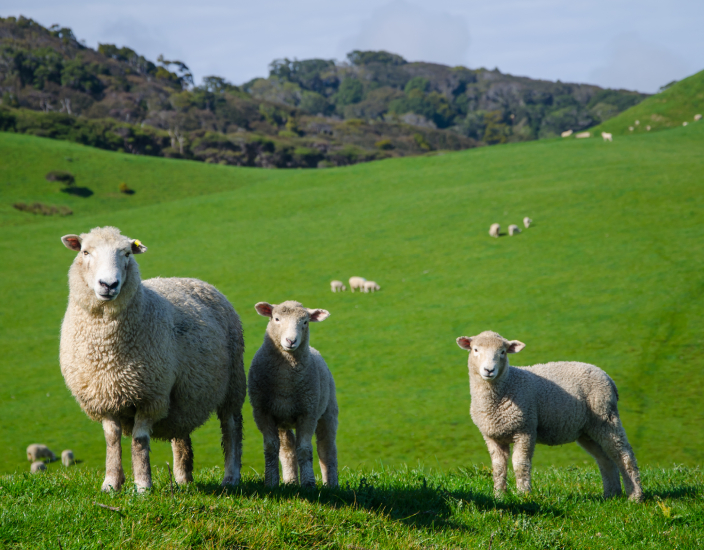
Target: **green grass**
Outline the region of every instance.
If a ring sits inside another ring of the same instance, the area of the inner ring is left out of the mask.
[[[623,112],[590,130],[595,137],[600,137],[600,133],[604,131],[618,135],[640,134],[648,132],[646,127],[650,126],[652,131],[668,129],[682,126],[684,121],[690,124],[695,123],[693,117],[697,114],[704,114],[704,70],[678,82],[669,88],[648,98],[637,105]],[[704,124],[701,119],[697,124]],[[632,132],[629,127],[633,128]]]
[[[263,337],[266,322],[253,311],[255,302],[297,299],[309,307],[325,307],[333,316],[312,330],[312,344],[323,353],[335,377],[340,405],[339,458],[349,468],[425,463],[444,470],[490,462],[482,437],[470,421],[466,354],[455,345],[455,337],[491,329],[528,345],[513,361],[517,365],[557,360],[580,360],[604,367],[620,387],[620,414],[641,465],[704,462],[701,428],[704,417],[703,305],[704,261],[703,124],[603,143],[599,140],[554,140],[479,149],[440,156],[383,161],[340,169],[278,171],[235,168],[111,153],[62,142],[0,132],[0,221],[2,225],[0,297],[0,473],[28,471],[24,450],[29,443],[46,443],[56,452],[71,447],[86,468],[102,468],[105,453],[101,427],[87,419],[64,386],[58,363],[58,334],[67,299],[66,275],[74,255],[60,244],[60,235],[111,224],[150,247],[139,260],[143,276],[193,276],[214,284],[228,296],[244,320],[247,366]],[[212,420],[194,434],[196,468],[222,466],[216,424]],[[537,448],[536,467],[593,463],[576,445]],[[263,472],[262,441],[245,404],[245,471]],[[383,291],[372,295],[330,293],[329,280],[354,275],[377,280]],[[65,195],[43,177],[50,170],[68,170],[95,194],[86,198]],[[76,213],[70,217],[38,217],[10,208],[14,201],[66,204]],[[536,224],[516,237],[489,238],[490,223],[515,224],[528,214]],[[158,466],[170,459],[167,443],[154,443],[151,461]],[[121,180],[137,192],[129,197],[116,192]]]
[[[238,548],[422,549],[433,548],[549,549],[693,549],[699,547],[704,536],[703,476],[701,470],[681,467],[643,469],[646,502],[637,505],[621,497],[605,501],[601,497],[601,478],[593,468],[545,468],[534,476],[534,492],[525,497],[512,490],[502,500],[493,498],[490,470],[476,466],[444,473],[425,468],[384,468],[362,471],[343,470],[340,489],[302,489],[290,485],[268,490],[259,476],[246,476],[237,488],[224,490],[218,485],[222,474],[217,468],[200,471],[192,485],[172,491],[165,467],[155,469],[155,488],[143,496],[129,490],[109,495],[99,493],[100,473],[81,467],[65,470],[61,465],[51,465],[49,474],[0,476],[0,546],[7,548],[58,549],[117,548]]]

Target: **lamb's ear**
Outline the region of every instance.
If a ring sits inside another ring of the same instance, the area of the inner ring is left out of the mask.
[[[310,316],[310,322],[321,322],[328,318],[330,314],[327,310],[321,309],[308,309]]]
[[[517,353],[521,351],[526,345],[523,343],[517,340],[513,340],[509,342],[509,345],[507,349],[507,353]]]
[[[143,253],[147,251],[147,247],[142,244],[138,239],[135,239],[131,241],[131,249],[133,254],[139,254]]]
[[[457,337],[456,341],[459,347],[465,350],[470,351],[472,342],[472,337],[461,336],[463,337]]]
[[[75,251],[81,251],[81,239],[78,235],[72,234],[62,236],[61,240],[64,245],[69,249]]]
[[[264,302],[260,302],[255,305],[256,312],[262,316],[271,318],[274,306],[271,304]]]

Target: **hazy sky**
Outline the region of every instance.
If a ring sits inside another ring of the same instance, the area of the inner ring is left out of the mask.
[[[662,85],[704,69],[704,0],[592,0],[584,3],[571,0],[497,0],[480,2],[475,0],[345,0],[272,0],[238,1],[124,0],[120,2],[73,0],[1,0],[0,16],[25,15],[46,26],[56,23],[72,28],[77,37],[95,48],[99,42],[126,45],[155,61],[159,54],[187,63],[198,81],[205,75],[220,75],[237,84],[268,73],[268,65],[274,58],[331,58],[342,60],[352,49],[384,49],[402,55],[410,61],[430,61],[453,65],[494,68],[517,75],[655,92]]]

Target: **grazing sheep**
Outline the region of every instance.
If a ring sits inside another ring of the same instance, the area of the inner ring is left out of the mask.
[[[646,128],[647,131],[650,131],[651,130],[651,126],[649,125],[647,125]]]
[[[26,448],[27,457],[28,461],[35,462],[41,459],[49,459],[50,462],[53,462],[57,460],[56,455],[45,445],[41,444],[31,444]]]
[[[612,137],[612,133],[610,133],[602,132],[601,135],[604,141],[608,141],[611,142],[613,141]]]
[[[498,238],[500,233],[500,225],[501,224],[495,223],[490,226],[489,234],[491,237]]]
[[[36,461],[31,464],[30,471],[30,473],[33,474],[39,473],[48,469],[43,461]]]
[[[525,228],[529,228],[532,223],[532,219],[531,219],[528,217],[524,217],[523,222]]]
[[[630,132],[634,131],[634,127],[633,126],[629,126],[629,131],[632,131]]]
[[[346,286],[344,285],[342,281],[336,280],[334,280],[330,282],[331,287],[331,291],[334,292],[341,292],[346,290]]]
[[[380,290],[380,287],[376,282],[372,281],[366,281],[363,288],[363,292],[367,293],[370,292],[375,292]]]
[[[265,482],[267,486],[275,486],[280,482],[277,458],[281,461],[284,483],[297,483],[299,467],[301,485],[314,486],[312,437],[315,432],[323,484],[334,487],[338,485],[336,437],[338,414],[334,380],[320,353],[309,345],[309,322],[321,322],[330,315],[325,309],[309,309],[294,300],[277,305],[261,302],[254,306],[259,315],[270,318],[262,345],[255,355],[249,373],[249,393],[256,424],[264,436]]]
[[[564,138],[571,136],[573,134],[573,130],[569,129],[569,130],[564,131],[561,133],[561,137]]]
[[[687,126],[688,125],[688,121],[687,123],[686,121],[682,123],[683,126]]]
[[[470,415],[485,439],[492,460],[494,487],[497,494],[505,493],[509,445],[513,445],[513,463],[518,491],[529,492],[531,488],[531,463],[535,444],[559,445],[575,441],[594,457],[601,472],[605,498],[621,494],[620,471],[630,500],[642,501],[642,492],[638,467],[620,420],[617,407],[618,394],[615,384],[605,372],[593,365],[576,362],[556,362],[525,367],[510,367],[507,354],[520,352],[526,345],[516,340],[508,341],[495,332],[485,331],[477,336],[457,338],[458,346],[470,352],[468,361],[471,401]]]
[[[640,123],[640,122],[639,120],[635,120],[635,124],[637,127]]]
[[[61,327],[60,363],[65,382],[85,413],[92,419],[102,423],[107,445],[105,478],[102,491],[119,490],[125,481],[121,458],[121,434],[131,435],[133,473],[138,491],[142,492],[152,486],[149,456],[151,437],[171,441],[174,458],[174,477],[179,484],[192,481],[193,459],[190,433],[204,423],[215,409],[220,420],[225,461],[223,484],[236,484],[240,478],[242,423],[241,409],[245,398],[246,385],[243,361],[244,341],[239,317],[227,299],[211,285],[196,279],[176,278],[156,278],[142,282],[135,256],[148,250],[140,241],[123,236],[116,227],[102,227],[81,235],[66,235],[61,240],[67,248],[78,252],[69,272],[69,304]]]
[[[698,121],[702,119],[702,114],[698,114],[694,115],[694,121]]]
[[[356,288],[357,289],[361,291],[363,290],[364,283],[366,282],[366,279],[362,277],[354,276],[349,279],[349,283],[351,291],[352,292],[354,292]]]
[[[510,224],[508,228],[508,232],[509,236],[513,236],[518,234],[521,232],[517,225],[513,224]]]
[[[580,139],[583,138],[589,138],[591,134],[589,133],[591,132],[580,132],[575,135],[575,137]]]
[[[61,457],[62,463],[66,468],[75,464],[75,460],[74,456],[73,451],[69,450],[64,450],[62,453]]]

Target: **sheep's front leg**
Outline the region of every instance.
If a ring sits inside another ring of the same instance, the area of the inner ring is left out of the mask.
[[[175,480],[179,484],[184,484],[193,481],[193,451],[190,436],[181,439],[175,438],[171,441],[173,456],[173,471]]]
[[[150,450],[150,436],[153,420],[140,415],[138,411],[135,421],[132,437],[132,464],[135,482],[138,492],[143,492],[152,487],[151,471],[149,454]]]
[[[295,437],[292,430],[280,429],[279,434],[280,448],[279,457],[282,468],[283,482],[287,484],[298,482],[298,467],[296,455],[296,446]]]
[[[296,454],[298,461],[300,473],[300,482],[301,486],[315,486],[315,478],[313,468],[313,453],[312,438],[318,422],[314,419],[306,418],[298,421],[296,428]]]
[[[122,430],[120,422],[115,417],[107,417],[102,421],[106,443],[106,475],[102,487],[102,491],[108,492],[112,490],[119,491],[124,483],[125,477],[122,465],[122,455],[121,440]]]
[[[493,474],[494,488],[495,495],[498,497],[505,493],[507,488],[506,478],[507,474],[507,469],[509,454],[509,445],[500,443],[485,436],[485,440],[491,457]]]
[[[514,440],[514,446],[512,458],[513,466],[516,478],[516,482],[518,491],[526,493],[530,492],[531,488],[531,467],[535,444],[535,437],[529,434],[518,434]]]
[[[279,448],[280,448],[278,427],[272,417],[259,411],[255,406],[253,410],[255,422],[258,428],[262,432],[264,447],[265,471],[265,484],[269,487],[274,487],[278,485],[280,481],[278,459],[279,461]]]

